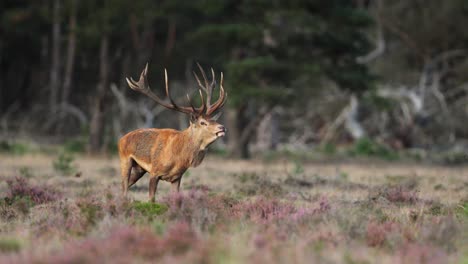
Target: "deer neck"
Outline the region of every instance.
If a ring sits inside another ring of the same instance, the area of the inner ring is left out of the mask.
[[[203,145],[203,139],[195,132],[193,127],[191,125],[190,127],[183,131],[182,131],[181,135],[185,138],[186,145],[184,146],[186,151],[190,157],[188,157],[190,163],[192,167],[196,167],[197,166],[203,161],[206,151],[206,147],[208,147]]]
[[[188,128],[183,131],[182,132],[183,137],[185,138],[187,143],[186,146],[188,148],[187,151],[190,151],[196,153],[196,152],[205,151],[206,147],[203,143],[203,139],[200,134],[196,133],[195,129],[191,126],[188,127]]]

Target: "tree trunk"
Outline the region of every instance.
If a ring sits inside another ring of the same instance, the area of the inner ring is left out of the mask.
[[[237,123],[238,115],[238,111],[234,108],[228,107],[224,110],[226,111],[225,117],[227,130],[228,130],[227,139],[228,139],[228,143],[227,145],[230,156],[234,158],[239,158],[241,157],[240,142],[239,143],[240,137],[240,132]]]
[[[69,96],[71,89],[72,76],[73,72],[76,50],[76,8],[77,0],[71,0],[71,10],[69,20],[69,25],[68,40],[66,58],[65,66],[64,79],[62,90],[61,103],[61,123],[60,121],[57,128],[57,132],[62,132],[64,126],[64,122],[63,118],[65,115],[65,109],[68,102]]]
[[[76,48],[76,0],[71,0],[71,11],[69,19],[69,26],[68,41],[66,59],[65,71],[64,78],[63,88],[61,100],[62,104],[67,103],[71,88],[72,76],[75,58]]]
[[[108,50],[109,48],[108,37],[105,33],[101,36],[100,47],[100,56],[99,77],[99,81],[97,87],[97,92],[94,97],[93,103],[91,107],[92,108],[90,126],[90,132],[88,146],[88,153],[98,153],[102,147],[102,143],[104,116],[104,106],[103,102],[105,97],[108,86],[108,77],[109,69]]]
[[[271,111],[263,117],[256,128],[256,134],[255,151],[261,152],[268,151],[276,149],[277,145],[279,141],[279,134],[278,117],[275,111]]]
[[[50,91],[49,104],[51,113],[55,114],[57,110],[57,103],[59,83],[60,58],[60,33],[61,29],[60,18],[60,13],[61,5],[60,7],[61,0],[54,0],[53,5],[53,13],[52,36],[52,53],[50,73],[49,87]]]
[[[228,130],[228,149],[229,155],[233,158],[241,158],[245,159],[249,157],[249,152],[248,145],[249,147],[250,137],[246,133],[245,129],[246,125],[246,120],[244,115],[244,111],[243,107],[239,108],[232,108],[228,107],[226,110],[226,126]]]

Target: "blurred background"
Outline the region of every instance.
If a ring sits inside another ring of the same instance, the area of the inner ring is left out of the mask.
[[[468,2],[464,0],[441,1],[435,0],[310,0],[276,1],[269,0],[233,1],[203,0],[199,1],[55,0],[1,0],[0,5],[0,152],[27,152],[33,145],[64,145],[70,151],[96,154],[115,153],[117,139],[131,130],[144,127],[167,127],[183,129],[188,125],[188,117],[167,110],[128,88],[124,77],[136,78],[149,61],[149,81],[154,92],[164,96],[164,68],[168,69],[171,91],[180,104],[185,103],[183,95],[197,87],[192,73],[198,61],[207,70],[213,66],[219,80],[220,71],[224,72],[224,86],[230,95],[221,120],[228,128],[228,135],[216,146],[216,150],[231,157],[242,158],[290,153],[309,155],[368,155],[394,159],[406,155],[421,159],[435,153],[448,153],[442,158],[449,162],[464,162],[468,143],[468,108],[467,103],[468,73]]]

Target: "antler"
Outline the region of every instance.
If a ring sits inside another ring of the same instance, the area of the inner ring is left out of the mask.
[[[212,67],[211,70],[212,80],[210,84],[205,73],[205,72],[199,63],[196,63],[202,75],[204,81],[203,85],[197,74],[193,72],[199,86],[206,94],[207,98],[206,99],[206,109],[205,116],[211,116],[214,112],[223,107],[226,101],[227,95],[223,87],[223,74],[221,71],[220,88],[220,94],[218,100],[213,104],[211,104],[211,99],[213,90],[216,85],[215,73]]]
[[[133,80],[133,78],[125,78],[130,88],[145,95],[146,95],[164,107],[187,114],[201,115],[206,112],[206,106],[200,89],[199,92],[202,99],[202,106],[196,109],[192,104],[189,96],[187,93],[187,98],[190,104],[190,107],[185,107],[176,105],[175,101],[174,101],[169,92],[168,79],[167,71],[165,68],[165,85],[166,95],[170,102],[169,103],[163,100],[151,91],[150,87],[148,84],[147,78],[148,64],[147,64],[142,72],[138,81]]]

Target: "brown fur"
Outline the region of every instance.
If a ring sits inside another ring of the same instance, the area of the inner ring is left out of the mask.
[[[207,147],[219,138],[218,131],[224,131],[224,127],[216,122],[206,117],[197,117],[186,130],[180,131],[172,129],[158,129],[154,128],[140,129],[130,132],[121,138],[118,144],[122,175],[122,188],[125,195],[130,187],[137,181],[147,172],[150,174],[150,188],[149,192],[150,200],[153,201],[159,180],[162,180],[171,182],[175,191],[179,190],[181,178],[184,172],[190,167],[196,167],[202,162],[206,153]]]

